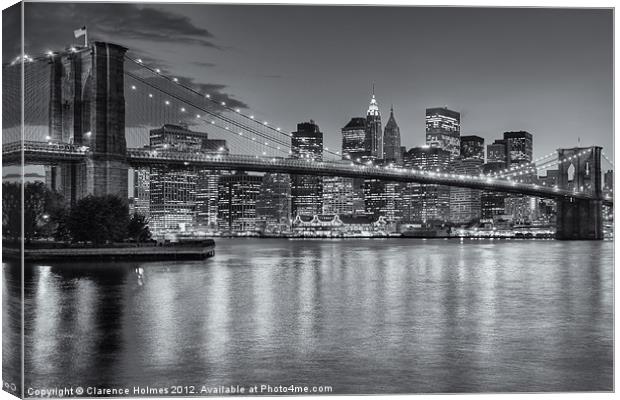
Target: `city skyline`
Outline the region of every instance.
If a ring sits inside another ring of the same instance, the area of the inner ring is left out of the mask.
[[[554,151],[554,138],[561,134],[564,143],[601,144],[613,158],[612,132],[611,14],[606,10],[578,9],[486,9],[403,7],[347,7],[196,5],[141,5],[53,4],[53,14],[48,3],[28,3],[26,7],[26,23],[30,22],[26,43],[27,51],[42,52],[49,48],[62,48],[74,42],[71,30],[50,29],[47,25],[70,26],[69,21],[81,21],[88,26],[90,39],[105,39],[139,48],[144,61],[166,68],[172,75],[190,78],[193,85],[216,94],[292,132],[299,121],[315,120],[324,132],[326,146],[339,148],[341,130],[352,117],[364,117],[374,83],[380,112],[386,117],[392,104],[400,127],[402,146],[411,147],[424,144],[424,109],[447,106],[462,113],[462,135],[479,135],[489,143],[504,132],[524,130],[536,135],[534,157]],[[12,58],[15,48],[5,35],[4,62]],[[127,28],[117,29],[119,10],[127,14]],[[372,48],[379,56],[375,58],[364,57],[358,50],[362,47]],[[321,29],[308,36],[308,24],[321,20]],[[234,27],[219,23],[218,19],[239,21]],[[432,30],[432,21],[442,21],[442,31]],[[527,32],[516,27],[525,20],[529,26]],[[42,18],[53,20],[51,24],[36,23]],[[163,38],[156,32],[166,32],[173,38]],[[330,46],[317,46],[330,38]],[[306,57],[290,56],[296,54],[312,54]],[[298,23],[297,29],[286,28]]]

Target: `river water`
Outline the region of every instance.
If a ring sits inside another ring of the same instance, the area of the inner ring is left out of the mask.
[[[408,240],[404,239],[328,240],[217,239],[216,256],[204,261],[131,263],[33,265],[25,270],[25,388],[37,389],[61,386],[111,388],[190,386],[200,390],[204,386],[238,385],[242,386],[283,385],[331,386],[332,393],[400,393],[540,391],[608,391],[613,389],[613,244],[609,242]],[[3,310],[5,321],[19,321],[19,272],[5,263]],[[9,364],[19,362],[19,331],[5,322],[3,373],[5,382],[15,377]]]

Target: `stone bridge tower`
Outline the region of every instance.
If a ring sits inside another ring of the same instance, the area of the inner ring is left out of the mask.
[[[66,200],[72,203],[89,194],[100,195],[113,194],[127,200],[128,166],[126,160],[124,77],[124,55],[127,49],[118,45],[102,42],[95,42],[86,47],[51,56],[51,73],[49,126],[50,140],[86,146],[90,148],[90,156],[84,164],[61,164],[48,170],[48,181],[52,188],[63,194]]]
[[[592,195],[593,200],[580,200],[573,198],[558,200],[557,209],[557,231],[556,238],[563,240],[603,240],[602,220],[601,147],[596,146],[589,148],[581,148],[559,149],[558,154],[559,159],[573,159],[559,164],[559,180],[557,185],[561,188],[584,192]],[[590,150],[586,155],[577,157],[577,153]]]

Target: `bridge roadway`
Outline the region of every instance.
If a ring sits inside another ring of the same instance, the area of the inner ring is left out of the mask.
[[[144,148],[127,148],[127,161],[131,167],[150,167],[165,166],[169,168],[188,169],[236,170],[324,176],[334,176],[427,184],[433,184],[527,195],[545,198],[593,200],[593,196],[587,193],[578,192],[532,184],[528,184],[485,176],[468,176],[450,173],[424,171],[406,168],[373,166],[325,161],[316,161],[275,157],[265,157],[241,155],[218,155],[201,153],[169,152]],[[61,143],[24,142],[23,151],[26,164],[69,162],[80,162],[90,155],[87,147]],[[3,144],[3,164],[19,164],[21,157],[22,143]],[[603,204],[613,205],[613,199],[603,199]]]

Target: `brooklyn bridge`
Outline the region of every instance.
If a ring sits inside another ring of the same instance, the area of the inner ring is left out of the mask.
[[[261,121],[222,101],[192,88],[190,84],[128,55],[125,47],[111,43],[95,42],[86,47],[73,48],[33,58],[25,56],[11,68],[15,74],[23,73],[22,99],[24,106],[23,127],[3,136],[3,165],[44,165],[52,167],[51,185],[54,189],[63,190],[74,201],[89,194],[99,195],[112,194],[128,198],[128,169],[161,166],[182,170],[201,169],[247,171],[358,178],[440,185],[518,194],[553,199],[557,202],[557,239],[603,239],[602,206],[613,206],[613,198],[603,195],[601,170],[602,148],[598,146],[563,148],[560,144],[556,153],[542,160],[493,173],[468,175],[376,164],[347,159],[340,152],[324,148],[322,160],[291,158],[291,135],[269,122]],[[148,122],[156,120],[165,123],[187,120],[220,132],[236,151],[232,153],[207,153],[149,148],[143,144]],[[542,169],[557,166],[559,177],[557,186],[546,186],[522,181],[519,177]]]

